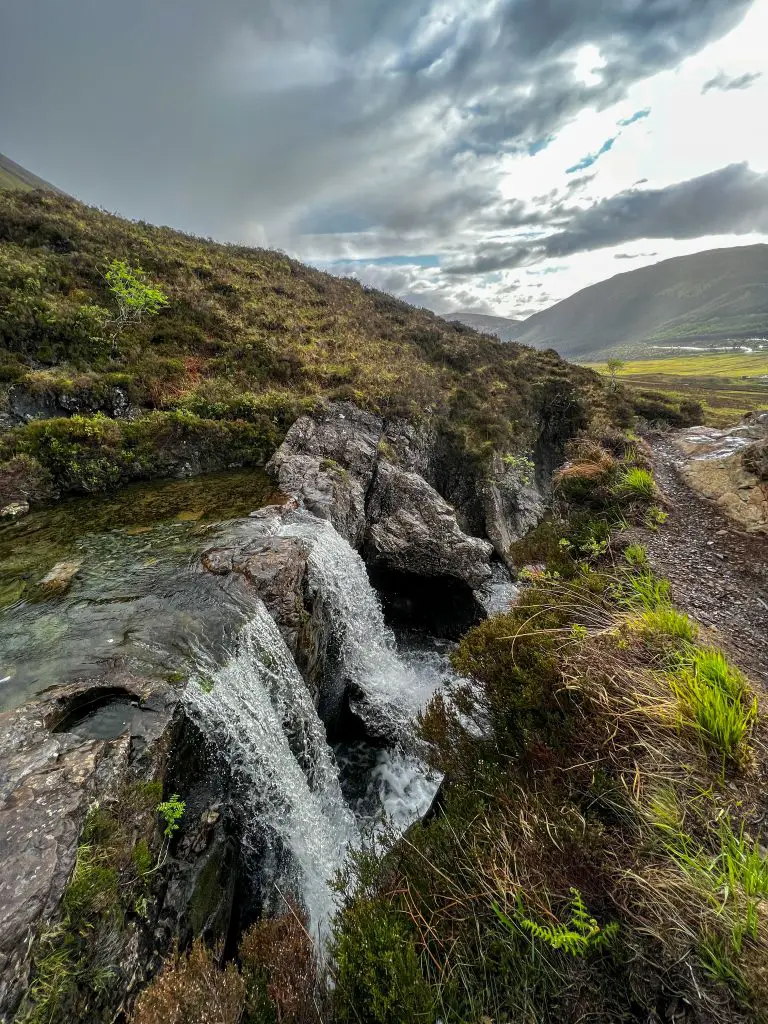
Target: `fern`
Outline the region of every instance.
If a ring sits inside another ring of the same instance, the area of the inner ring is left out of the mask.
[[[616,937],[619,927],[618,922],[612,922],[602,928],[589,914],[580,891],[571,887],[570,913],[567,923],[542,924],[526,916],[520,899],[513,921],[494,903],[493,908],[500,921],[511,931],[523,931],[534,941],[544,943],[554,950],[562,951],[572,957],[581,957],[610,944]]]

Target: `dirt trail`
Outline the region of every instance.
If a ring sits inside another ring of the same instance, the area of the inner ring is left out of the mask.
[[[674,600],[701,623],[717,630],[724,646],[745,671],[768,686],[768,537],[743,533],[707,501],[690,490],[679,475],[678,467],[683,458],[668,438],[653,441],[656,478],[669,502],[669,520],[657,533],[650,534],[646,542],[650,561],[656,571],[670,579]]]

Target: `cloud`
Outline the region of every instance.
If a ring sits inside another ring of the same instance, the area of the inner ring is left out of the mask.
[[[394,231],[405,230],[414,211],[423,225],[434,219],[438,233],[453,209],[468,217],[478,200],[501,153],[536,151],[585,107],[603,108],[623,98],[633,83],[681,61],[738,23],[752,0],[611,0],[500,0],[481,4],[466,0],[328,0],[312,5],[303,0],[179,0],[60,4],[60,0],[10,0],[4,9],[0,59],[0,92],[14,101],[1,105],[0,130],[8,153],[76,195],[111,209],[222,238],[242,240],[252,233],[274,245],[292,245],[313,216],[345,207],[345,215]],[[600,54],[599,68],[585,80],[577,73],[584,46]],[[449,187],[459,174],[469,197],[463,202]],[[412,193],[426,202],[405,202]]]
[[[654,251],[649,253],[626,253],[622,252],[614,254],[613,258],[616,260],[625,260],[648,259],[658,256],[658,252]]]
[[[748,72],[738,76],[731,77],[721,70],[715,76],[704,83],[701,92],[705,94],[712,90],[725,91],[729,91],[744,90],[749,88],[763,76],[763,72]]]
[[[561,258],[642,239],[686,239],[709,235],[768,232],[768,173],[753,172],[746,163],[731,165],[701,176],[660,189],[631,189],[600,201],[574,214],[564,229],[531,241],[493,244],[480,248],[470,260],[447,265],[445,271],[454,274],[474,274],[519,267],[554,257]]]

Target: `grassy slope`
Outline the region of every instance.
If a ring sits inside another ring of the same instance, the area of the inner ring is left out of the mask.
[[[581,291],[526,321],[517,339],[527,344],[554,347],[568,358],[597,359],[610,353],[631,357],[647,352],[649,345],[680,341],[702,344],[715,344],[723,340],[768,335],[768,245],[754,245],[706,252],[673,259],[617,276]]]
[[[0,192],[0,382],[94,410],[118,386],[148,415],[133,423],[91,418],[33,423],[0,439],[0,461],[19,452],[39,459],[64,491],[92,491],[171,470],[162,449],[199,447],[210,433],[205,465],[215,451],[226,452],[231,434],[235,461],[264,462],[294,418],[320,398],[346,398],[387,415],[433,418],[465,451],[479,458],[492,449],[510,450],[528,443],[541,415],[584,421],[606,404],[603,384],[592,371],[564,363],[556,355],[498,342],[381,293],[309,268],[277,252],[218,244],[142,223],[133,223],[52,194]],[[103,276],[106,263],[113,257],[126,259],[167,292],[171,302],[160,314],[124,331],[113,353],[103,324],[114,306]]]
[[[693,399],[702,403],[708,424],[719,426],[732,424],[749,411],[768,408],[768,352],[749,353],[723,353],[670,356],[665,358],[628,361],[619,373],[623,382],[635,389],[661,392],[675,399]],[[605,372],[605,364],[590,364],[599,371]]]
[[[60,192],[55,187],[28,171],[0,153],[0,189],[28,191],[38,189],[50,190],[56,192]]]

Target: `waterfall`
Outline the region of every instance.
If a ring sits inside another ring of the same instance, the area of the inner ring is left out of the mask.
[[[213,674],[212,685],[191,680],[184,693],[192,715],[228,762],[246,826],[245,843],[259,846],[276,838],[291,858],[290,875],[282,881],[304,901],[312,927],[323,934],[334,907],[329,882],[344,860],[349,845],[360,841],[353,815],[341,793],[337,767],[309,693],[272,618],[259,601],[254,615],[242,631],[230,661]]]
[[[309,692],[275,624],[261,601],[239,636],[230,661],[212,672],[213,686],[190,682],[185,698],[201,729],[222,753],[229,765],[253,850],[262,851],[265,839],[270,848],[286,852],[291,863],[282,881],[304,902],[313,930],[324,936],[335,905],[329,882],[343,864],[349,848],[359,845],[362,833],[381,829],[383,819],[400,834],[428,810],[440,782],[420,759],[413,738],[413,719],[450,673],[446,656],[417,648],[400,653],[359,554],[328,523],[300,509],[267,526],[270,533],[302,539],[308,554],[308,585],[322,608],[341,686],[352,686],[362,696],[354,710],[390,738],[388,750],[362,745],[332,750]],[[357,796],[346,801],[340,783],[339,763],[358,778]]]
[[[297,510],[285,518],[278,529],[279,535],[296,537],[306,541],[308,548],[309,584],[315,598],[324,604],[328,612],[326,616],[340,655],[339,671],[345,686],[350,684],[364,694],[365,701],[355,709],[373,725],[385,724],[389,735],[409,735],[414,717],[432,696],[436,688],[434,676],[411,669],[398,653],[393,632],[386,624],[379,599],[371,585],[362,558],[337,532],[331,524],[305,511]]]

